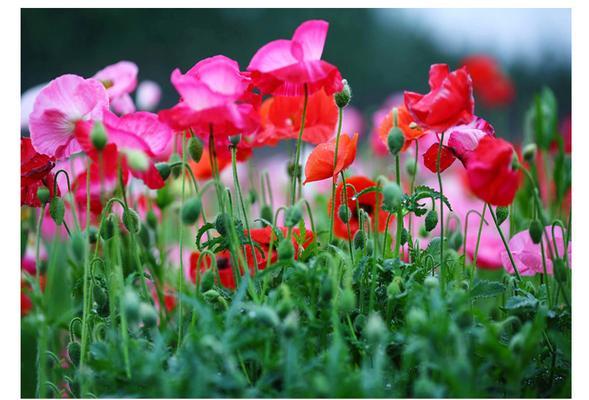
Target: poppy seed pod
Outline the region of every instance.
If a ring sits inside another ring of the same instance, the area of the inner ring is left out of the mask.
[[[215,221],[215,228],[221,236],[222,235],[226,235],[231,224],[231,220],[230,216],[226,213],[220,213],[217,217]]]
[[[382,190],[383,196],[383,202],[382,209],[389,212],[397,212],[401,204],[403,196],[403,192],[399,185],[394,182],[390,182],[384,186]]]
[[[359,250],[364,249],[364,248],[366,244],[366,235],[364,231],[362,230],[358,230],[355,234],[353,238],[354,249]]]
[[[202,141],[198,138],[197,137],[193,137],[191,138],[190,138],[187,144],[187,149],[188,153],[194,162],[199,162],[202,156],[203,152],[203,145]]]
[[[199,197],[195,197],[186,201],[182,209],[181,215],[183,223],[187,225],[191,225],[195,223],[199,216],[201,211],[202,205],[201,201]]]
[[[42,204],[46,204],[48,201],[49,203],[50,196],[50,192],[48,188],[44,186],[42,186],[38,188],[37,192],[37,196],[41,203]]]
[[[104,125],[100,122],[96,122],[93,126],[90,136],[91,141],[93,145],[97,150],[101,150],[105,147],[108,142],[108,136],[105,129]]]
[[[349,103],[351,99],[352,96],[351,89],[346,79],[343,79],[342,82],[343,85],[343,89],[339,92],[334,94],[334,96],[335,102],[338,108],[342,108],[346,107]]]
[[[260,213],[260,217],[265,220],[271,223],[273,223],[273,212],[272,207],[268,204],[264,204],[261,209]],[[266,225],[265,221],[263,225]]]
[[[295,252],[294,247],[291,241],[287,239],[283,239],[278,246],[277,251],[279,260],[291,260],[294,258],[294,254]]]
[[[387,143],[389,151],[392,155],[396,155],[400,152],[403,147],[405,143],[405,138],[402,131],[399,127],[393,127],[389,132],[387,139]]]
[[[230,144],[235,147],[236,146],[240,143],[241,139],[241,135],[239,134],[228,137],[229,138]]]
[[[531,221],[529,228],[529,233],[532,240],[534,244],[538,244],[541,242],[542,238],[543,231],[541,223],[536,219],[535,219]]]
[[[99,233],[103,240],[107,240],[111,239],[114,235],[117,221],[117,216],[114,214],[109,214],[103,222],[100,228],[100,232]]]
[[[508,207],[502,207],[500,206],[496,208],[496,215],[497,223],[499,226],[506,220],[509,215],[509,211]]]
[[[161,177],[164,181],[168,178],[171,172],[171,169],[168,163],[164,162],[159,162],[161,163],[156,163],[155,166],[159,173]]]
[[[345,204],[343,204],[339,207],[338,212],[338,216],[341,221],[345,223],[348,223],[351,217],[351,211],[349,207]]]
[[[125,208],[122,219],[123,219],[123,223],[126,228],[130,233],[137,234],[140,229],[140,218],[137,212],[130,208]]]
[[[530,143],[525,146],[524,147],[522,151],[522,155],[525,161],[529,163],[535,162],[537,150],[537,145],[534,143]]]
[[[425,229],[427,232],[431,232],[436,226],[438,222],[438,215],[436,211],[434,210],[430,210],[427,214],[425,220]]]
[[[200,284],[202,293],[203,292],[205,292],[211,289],[214,285],[214,274],[213,269],[209,269],[202,275]]]
[[[49,209],[51,217],[58,226],[62,225],[64,217],[65,211],[65,206],[63,200],[59,197],[56,196],[51,200]]]
[[[293,227],[297,225],[300,221],[302,217],[302,212],[300,208],[299,204],[295,204],[287,209],[285,215],[285,226],[288,227]]]

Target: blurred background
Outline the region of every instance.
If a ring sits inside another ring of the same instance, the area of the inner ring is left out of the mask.
[[[560,118],[570,114],[571,94],[571,14],[567,9],[250,9],[22,9],[21,92],[65,73],[73,73],[89,78],[105,66],[121,60],[132,60],[139,65],[139,81],[147,79],[157,82],[162,88],[161,108],[172,106],[177,100],[177,94],[169,82],[171,71],[178,66],[184,72],[200,59],[221,53],[237,60],[244,70],[257,49],[269,41],[280,38],[290,38],[295,28],[304,20],[320,18],[331,22],[323,58],[339,67],[342,74],[351,84],[354,96],[352,105],[360,111],[365,122],[364,130],[369,131],[372,113],[382,106],[389,95],[403,90],[426,91],[429,64],[443,62],[456,69],[464,57],[477,54],[493,56],[515,85],[515,98],[509,105],[489,109],[477,102],[476,113],[491,120],[500,136],[516,139],[521,136],[524,114],[534,95],[544,86],[550,87],[558,99]]]

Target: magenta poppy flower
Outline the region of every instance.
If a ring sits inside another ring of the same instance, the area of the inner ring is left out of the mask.
[[[196,134],[208,139],[211,127],[215,136],[229,136],[237,134],[250,134],[258,128],[259,118],[253,103],[252,95],[248,91],[251,86],[251,79],[245,74],[240,72],[238,63],[224,56],[219,55],[202,60],[189,70],[186,74],[182,74],[179,69],[174,70],[171,77],[172,83],[181,96],[181,101],[170,109],[161,111],[159,115],[161,120],[177,131],[193,129]]]
[[[33,146],[37,152],[60,159],[68,157],[72,153],[79,152],[81,148],[73,133],[77,121],[101,120],[104,110],[109,104],[108,96],[103,85],[97,79],[87,79],[74,75],[61,75],[52,81],[40,92],[35,101],[34,107],[29,119],[29,129]]]
[[[509,244],[513,258],[521,276],[532,276],[543,272],[543,264],[540,244],[534,244],[528,231],[526,230],[516,234],[510,239]],[[547,273],[553,275],[553,265],[551,259],[553,245],[552,234],[552,227],[546,227],[543,237],[543,242],[546,260],[546,265]],[[558,255],[561,258],[565,256],[564,249],[563,230],[557,227],[554,231],[554,238]],[[514,274],[514,270],[507,253],[504,249],[501,253],[502,262],[506,271],[511,274]],[[571,246],[570,243],[567,249],[567,255],[570,267],[572,261],[571,254]]]
[[[328,95],[341,91],[343,87],[341,74],[335,66],[322,60],[321,59],[329,25],[326,21],[318,20],[311,20],[303,23],[296,29],[291,40],[282,39],[273,41],[265,45],[257,51],[250,62],[248,69],[252,74],[254,85],[264,93],[283,96],[302,96],[306,85],[309,95],[323,88]]]
[[[110,100],[112,109],[119,114],[127,114],[135,111],[135,106],[132,99],[129,94],[135,90],[137,83],[138,68],[135,63],[128,61],[120,61],[120,62],[110,65],[101,70],[95,74],[94,78],[102,82],[106,89]]]

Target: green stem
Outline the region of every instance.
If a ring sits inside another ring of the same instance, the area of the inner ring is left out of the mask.
[[[443,292],[445,289],[445,277],[446,273],[445,269],[444,252],[445,243],[444,236],[444,214],[443,191],[442,180],[441,176],[440,167],[440,163],[444,137],[444,133],[442,131],[437,154],[436,166],[437,180],[438,178],[440,197],[439,201],[440,207],[440,236],[441,240],[440,251],[440,278],[441,288]]]
[[[306,119],[307,106],[308,100],[308,88],[305,83],[304,90],[304,99],[302,115],[301,120],[301,125],[296,145],[296,150],[293,169],[294,168],[292,179],[291,198],[291,206],[294,206],[296,199],[296,188],[297,178],[299,171],[299,164],[301,149],[302,138]]]
[[[481,236],[484,221],[486,220],[484,219],[487,207],[487,203],[485,203],[483,207],[483,210],[481,215],[481,219],[478,230],[477,236],[477,240],[474,253],[473,256],[473,265],[477,266],[476,265],[478,254]],[[464,239],[466,244],[467,239],[465,235]]]
[[[339,141],[342,127],[343,113],[343,107],[339,107],[338,124],[337,132],[336,137],[333,167],[334,173],[337,165],[337,159],[339,147]],[[335,207],[332,207],[331,214],[330,226],[329,239],[329,243],[331,243],[333,238],[333,233],[335,214]],[[337,175],[332,181],[332,193],[331,198],[335,200],[335,196],[337,181]]]
[[[403,230],[404,226],[403,225],[403,211],[401,205],[397,211],[397,229],[395,241],[395,247],[393,257],[397,258],[399,257],[400,243]],[[400,165],[399,154],[395,154],[396,174],[396,182],[399,187],[401,187],[400,170]],[[385,239],[387,235],[388,231],[388,226],[384,233]],[[388,224],[388,217],[387,219],[387,226]],[[385,251],[383,248],[383,255]]]
[[[508,244],[502,231],[500,228],[499,224],[497,223],[497,219],[495,213],[490,205],[488,207],[496,227],[499,234],[503,243],[515,273],[518,280],[519,281],[521,282],[521,277]]]
[[[186,164],[186,135],[183,131],[182,136],[182,159],[183,173],[181,174],[182,180],[179,226],[178,228],[179,236],[180,267],[178,273],[177,283],[178,287],[178,330],[177,349],[179,349],[181,344],[183,324],[183,304],[182,295],[184,276],[183,253],[183,239],[184,235],[183,228],[182,213],[184,205],[185,193],[186,171],[184,167]]]

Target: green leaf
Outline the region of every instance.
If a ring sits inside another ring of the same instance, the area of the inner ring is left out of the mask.
[[[531,310],[536,308],[538,304],[538,300],[536,298],[529,296],[513,296],[507,300],[504,308],[511,311],[526,310]]]
[[[501,282],[495,281],[483,280],[479,280],[475,285],[470,292],[470,295],[472,299],[491,297],[500,294],[504,292],[506,288]]]

